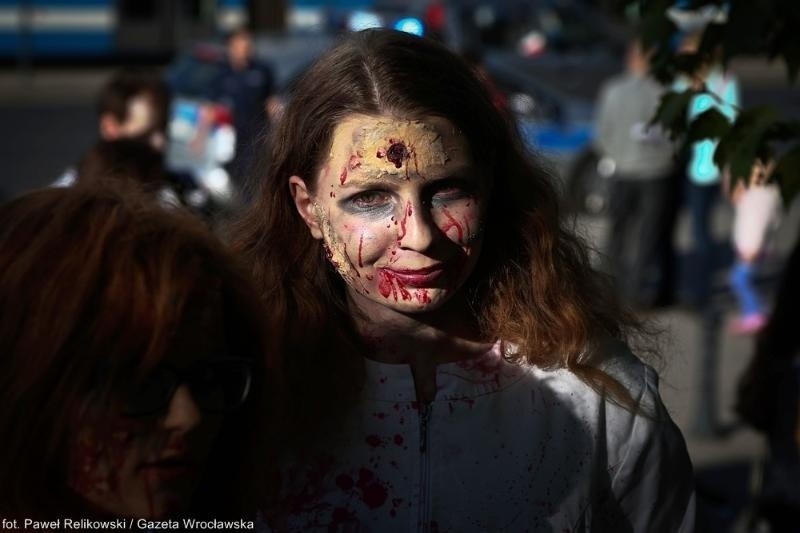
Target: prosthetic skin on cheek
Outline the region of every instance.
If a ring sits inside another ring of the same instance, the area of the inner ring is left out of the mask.
[[[480,180],[463,176],[472,174],[471,158],[461,135],[445,119],[412,120],[394,120],[361,116],[341,122],[334,133],[329,161],[320,171],[320,193],[312,203],[313,215],[321,231],[328,260],[353,290],[374,300],[404,303],[407,310],[421,310],[442,302],[462,284],[474,263],[480,245],[479,232],[482,210]],[[430,243],[423,245],[420,239],[421,234],[430,234]]]

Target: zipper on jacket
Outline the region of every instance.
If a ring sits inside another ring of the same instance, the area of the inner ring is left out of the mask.
[[[429,455],[428,450],[430,429],[429,425],[432,407],[428,402],[420,405],[419,415],[420,419],[420,495],[418,525],[418,531],[424,533],[428,533],[430,529],[430,472]]]

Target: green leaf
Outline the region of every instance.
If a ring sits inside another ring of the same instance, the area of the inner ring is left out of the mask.
[[[789,141],[800,138],[800,121],[793,120],[795,121],[779,121],[773,124],[765,134],[769,141],[783,141],[781,142]]]
[[[760,106],[741,112],[726,135],[721,138],[714,155],[714,163],[720,168],[729,167],[732,175],[735,179],[749,176],[751,167],[756,157],[765,157],[769,155],[770,151],[766,134],[774,125],[777,121],[777,112],[770,106]]]
[[[731,128],[731,124],[727,117],[717,109],[712,107],[699,115],[693,120],[689,126],[687,137],[687,142],[694,142],[705,139],[718,139],[724,136]]]
[[[675,139],[686,131],[687,127],[687,110],[690,100],[694,95],[694,91],[688,89],[682,92],[669,92],[664,94],[661,99],[655,115],[650,124],[660,123],[665,130],[669,130],[671,139]]]
[[[797,81],[798,73],[800,70],[800,46],[795,45],[790,47],[785,48],[782,53],[787,69],[787,76],[791,84],[793,84]]]
[[[778,161],[773,175],[778,182],[781,189],[784,205],[788,207],[792,202],[794,198],[800,191],[800,144],[797,144],[782,156]]]

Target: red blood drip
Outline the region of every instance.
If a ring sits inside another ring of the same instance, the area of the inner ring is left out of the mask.
[[[384,271],[379,271],[380,280],[379,285],[379,290],[381,294],[384,298],[388,298],[392,293],[395,290],[393,284],[393,277],[388,273]]]
[[[443,208],[442,210],[448,220],[446,225],[440,229],[446,234],[451,228],[456,227],[458,234],[458,242],[461,243],[463,242],[464,231],[462,226],[450,213],[447,208]]]
[[[407,231],[406,228],[406,224],[408,217],[412,215],[412,205],[410,201],[407,203],[403,218],[400,223],[401,231],[397,238],[398,242],[402,240],[405,236]]]
[[[341,186],[342,184],[343,186],[347,178],[347,166],[344,166],[341,171],[339,178]]]
[[[407,301],[411,299],[411,295],[407,289],[405,287],[399,280],[395,280],[397,283],[398,288],[400,292],[401,296],[404,301]]]
[[[117,493],[119,489],[119,474],[122,469],[127,456],[128,448],[130,442],[137,431],[135,422],[115,420],[94,420],[95,426],[80,436],[73,456],[74,468],[71,483],[74,490],[81,494],[100,493]]]
[[[359,243],[358,254],[358,266],[363,269],[362,254],[363,238],[363,234],[361,234]]]
[[[388,491],[382,484],[375,479],[373,472],[365,468],[361,468],[359,472],[359,479],[356,486],[362,491],[362,501],[372,509],[378,508],[384,504],[388,497]]]
[[[424,304],[432,302],[431,301],[430,297],[429,297],[427,289],[418,289],[415,294],[415,296],[417,300],[420,304]]]
[[[387,160],[393,163],[396,168],[401,168],[403,161],[409,157],[409,153],[404,143],[400,142],[396,142],[391,144],[386,153]]]

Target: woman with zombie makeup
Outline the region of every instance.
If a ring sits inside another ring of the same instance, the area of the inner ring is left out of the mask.
[[[682,437],[659,400],[657,373],[630,353],[625,342],[642,329],[614,300],[607,285],[590,267],[585,245],[563,226],[552,180],[526,152],[514,127],[493,107],[490,95],[465,63],[437,43],[397,32],[374,30],[353,35],[319,60],[299,82],[275,134],[263,169],[261,197],[233,228],[235,244],[252,266],[280,342],[291,395],[292,452],[284,459],[279,501],[263,510],[271,529],[279,531],[691,531],[694,507],[692,469]]]
[[[258,466],[271,451],[262,434],[275,410],[274,387],[267,383],[275,371],[272,361],[262,359],[268,347],[262,312],[248,278],[222,245],[188,214],[164,209],[134,191],[78,185],[72,188],[35,191],[0,207],[0,434],[0,517],[41,519],[122,517],[156,519],[179,516],[246,519],[253,500],[264,501],[257,490],[263,477]]]

